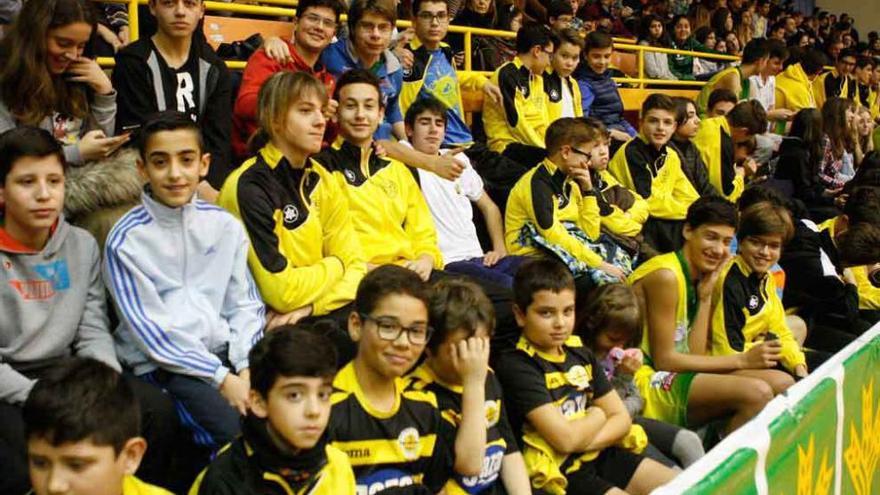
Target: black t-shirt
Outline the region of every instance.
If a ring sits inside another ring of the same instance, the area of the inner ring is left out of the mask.
[[[166,108],[176,110],[186,114],[195,122],[199,122],[200,78],[198,63],[198,58],[194,50],[190,50],[190,53],[185,63],[179,68],[171,68],[161,55],[156,58],[161,71],[165,93]],[[158,56],[159,53],[154,44],[151,46]]]

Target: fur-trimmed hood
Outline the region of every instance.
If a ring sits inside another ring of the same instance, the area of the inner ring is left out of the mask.
[[[84,166],[69,168],[66,175],[65,211],[69,217],[76,218],[100,210],[138,202],[145,182],[137,171],[136,162],[137,151],[130,149],[125,149],[101,161],[91,162]]]

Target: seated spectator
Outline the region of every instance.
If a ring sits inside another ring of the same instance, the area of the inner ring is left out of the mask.
[[[852,135],[857,134],[857,125],[854,101],[848,99],[833,97],[826,101],[822,107],[823,141],[823,157],[818,172],[819,182],[836,195],[842,188],[855,174],[855,166],[853,152],[855,145],[855,139]]]
[[[50,495],[59,493],[125,495],[172,495],[168,491],[144,482],[134,476],[149,445],[139,433],[141,416],[136,395],[128,382],[115,370],[104,363],[89,358],[68,358],[54,367],[35,386],[24,405],[23,413],[24,421],[22,434],[27,436],[30,477],[35,495]]]
[[[575,12],[572,7],[571,0],[550,0],[547,10],[548,27],[555,32],[570,28]]]
[[[856,109],[856,119],[855,126],[857,129],[857,136],[853,137],[854,145],[853,155],[854,157],[854,162],[857,166],[857,170],[862,167],[863,161],[866,155],[875,149],[874,143],[872,137],[876,128],[876,124],[871,115],[870,111],[867,107],[861,106]]]
[[[115,354],[107,314],[105,287],[100,276],[100,252],[94,238],[84,230],[68,224],[62,214],[67,164],[61,144],[47,131],[24,125],[0,134],[0,261],[5,268],[0,274],[2,315],[0,319],[0,420],[0,458],[4,459],[4,474],[0,478],[0,493],[26,493],[28,485],[25,436],[20,407],[44,376],[65,358],[73,355],[98,359],[117,371],[122,370]],[[165,486],[174,485],[168,473],[171,438],[177,422],[173,406],[157,389],[145,383],[134,383],[134,388],[143,408],[146,433],[154,445],[140,472],[142,477]]]
[[[776,77],[782,70],[784,61],[788,58],[788,51],[783,43],[773,40],[767,40],[768,52],[768,62],[760,73],[753,75],[749,78],[749,94],[748,99],[759,101],[766,111],[768,120],[770,124],[767,131],[756,136],[758,151],[755,160],[760,164],[766,164],[778,149],[782,138],[778,135],[770,132],[779,122],[783,127],[794,118],[795,112],[785,108],[776,108]]]
[[[790,132],[781,142],[774,178],[789,182],[793,191],[792,197],[803,202],[809,211],[810,217],[820,221],[837,215],[839,211],[835,205],[836,190],[827,188],[819,179],[819,172],[824,156],[822,114],[817,108],[805,108],[797,113],[792,121]]]
[[[812,83],[818,74],[822,73],[825,62],[825,56],[817,50],[809,50],[803,54],[799,61],[790,62],[786,69],[776,77],[775,103],[777,109],[786,109],[796,113],[805,108],[818,108],[812,90]],[[785,134],[784,124],[777,122],[776,133]]]
[[[726,44],[726,54],[731,56],[742,57],[742,50],[743,46],[739,40],[737,34],[733,31],[728,31],[724,33],[723,40]]]
[[[508,30],[516,32],[523,23],[523,13],[518,9],[515,14],[511,9],[515,8],[512,3],[509,7],[497,5],[495,0],[463,0],[464,8],[457,13],[451,23],[457,26],[464,26],[488,29]],[[516,49],[511,40],[492,36],[483,36],[475,35],[471,37],[472,57],[472,70],[479,71],[493,71],[516,56]],[[460,33],[452,33],[449,38],[449,43],[452,47],[460,66],[464,59],[464,35]],[[515,25],[510,21],[516,21]]]
[[[692,141],[698,132],[701,121],[696,112],[695,103],[691,99],[684,97],[674,97],[676,126],[675,131],[670,142],[681,160],[681,168],[687,178],[700,197],[710,196],[718,194],[709,180],[708,171],[700,153]]]
[[[854,79],[857,86],[855,101],[858,106],[870,109],[877,103],[877,94],[873,89],[871,85],[871,81],[874,71],[876,65],[876,61],[870,57],[860,56],[857,60],[854,72]]]
[[[498,68],[492,75],[491,82],[501,88],[502,102],[485,101],[483,108],[483,121],[488,139],[489,148],[527,166],[540,163],[546,155],[544,148],[544,134],[550,122],[543,84],[542,74],[549,65],[556,43],[555,38],[547,27],[537,24],[528,24],[517,32],[516,44],[518,53],[515,59]]]
[[[677,50],[688,51],[703,51],[703,45],[699,44],[691,34],[691,24],[689,18],[685,15],[676,15],[669,24],[671,27],[671,39],[670,48]],[[692,55],[678,54],[673,54],[669,59],[669,67],[671,72],[680,80],[694,80],[694,59]]]
[[[644,416],[682,426],[697,427],[717,419],[726,418],[725,432],[733,431],[760,412],[774,396],[774,389],[764,379],[739,375],[739,370],[765,370],[776,365],[764,359],[765,349],[779,345],[766,343],[755,346],[745,353],[726,356],[707,356],[711,328],[712,294],[718,278],[730,257],[729,246],[734,237],[737,215],[734,205],[719,197],[699,198],[690,206],[683,234],[685,239],[682,249],[651,258],[636,269],[629,279],[645,313],[641,349],[646,357],[646,364],[636,372],[635,381],[645,402]]]
[[[372,71],[381,80],[382,104],[385,109],[382,121],[375,134],[375,139],[405,139],[403,116],[399,104],[399,98],[403,82],[403,68],[397,57],[389,49],[392,31],[397,19],[394,3],[390,0],[354,0],[349,7],[347,17],[348,37],[340,37],[322,52],[320,61],[337,80],[346,72],[356,68]]]
[[[632,257],[609,238],[601,238],[599,205],[589,169],[593,148],[605,137],[599,135],[599,130],[580,119],[560,118],[549,127],[547,133],[547,159],[523,176],[512,190],[505,216],[505,240],[510,254],[534,256],[546,251],[560,258],[585,287],[605,283],[622,281],[631,270]]]
[[[196,480],[189,492],[194,495],[223,493],[248,494],[273,493],[280,489],[288,493],[300,493],[304,490],[313,495],[332,495],[356,492],[355,481],[350,461],[346,454],[330,444],[326,429],[330,419],[332,384],[337,368],[337,356],[332,342],[308,325],[285,325],[275,329],[254,345],[249,354],[251,374],[250,409],[242,424],[242,434],[220,453]]]
[[[804,345],[810,348],[833,353],[837,352],[873,325],[875,321],[863,320],[859,312],[859,299],[856,279],[849,267],[871,265],[880,261],[880,253],[877,248],[880,244],[880,198],[874,188],[864,187],[854,190],[849,196],[840,215],[818,225],[803,218],[795,225],[795,234],[779,261],[786,273],[786,288],[783,298],[784,307],[793,310],[806,321],[810,330]]]
[[[769,56],[768,46],[766,40],[756,39],[747,45],[743,55],[741,64],[721,71],[712,76],[702,88],[696,101],[698,110],[702,118],[706,115],[710,106],[708,101],[711,94],[717,89],[727,89],[735,95],[737,102],[748,99],[750,89],[749,78],[762,72],[766,67]]]
[[[747,160],[743,166],[737,164],[735,153],[735,146],[752,140],[755,135],[763,133],[767,127],[766,113],[758,101],[741,101],[727,115],[703,120],[693,142],[706,165],[711,183],[719,194],[730,201],[736,201],[745,187],[745,178],[754,174],[757,167],[753,160]]]
[[[249,59],[242,76],[242,80],[235,103],[233,119],[234,129],[232,136],[234,150],[236,158],[243,159],[249,155],[248,142],[259,129],[258,114],[258,93],[263,84],[274,74],[280,71],[298,72],[303,71],[316,77],[325,85],[328,95],[333,93],[335,79],[319,61],[321,54],[331,42],[344,6],[337,0],[304,0],[298,3],[295,27],[290,41],[273,38],[266,40],[265,46],[257,50]],[[325,131],[330,142],[334,136],[332,130]],[[329,111],[327,117],[329,118],[333,112]]]
[[[323,110],[329,101],[325,83],[304,71],[296,72],[281,71],[263,84],[258,99],[257,116],[260,123],[260,132],[253,144],[259,147],[256,155],[231,174],[221,191],[218,203],[240,220],[250,241],[248,263],[263,300],[271,310],[269,326],[293,322],[309,316],[318,318],[329,317],[344,326],[358,283],[367,270],[342,188],[331,172],[310,157],[320,151],[326,122]],[[353,350],[342,325],[334,337],[343,359],[351,357]]]
[[[584,45],[580,34],[572,29],[566,29],[556,32],[557,41],[550,65],[543,75],[544,80],[543,84],[547,99],[547,105],[550,123],[561,117],[582,117],[584,113],[582,106],[582,99],[579,85],[572,75],[578,65]]]
[[[812,83],[812,87],[813,93],[817,107],[821,108],[828,99],[836,97],[853,100],[856,96],[857,84],[852,75],[856,66],[857,54],[855,50],[847,49],[839,54],[834,62],[834,68],[830,71],[820,74]]]
[[[607,23],[607,29],[604,34],[626,37],[631,36],[623,21],[633,16],[634,11],[630,6],[614,5],[614,0],[597,0],[585,10],[585,19]]]
[[[708,53],[722,54],[726,54],[726,42],[723,38],[719,40],[716,36],[715,32],[710,26],[703,26],[694,32],[694,38],[702,47],[701,51]],[[725,67],[728,64],[722,60],[703,58],[696,58],[694,61],[694,73],[699,76],[701,80],[706,80]]]
[[[142,185],[135,168],[133,156],[110,156],[129,139],[128,135],[113,136],[115,128],[117,94],[110,80],[95,61],[84,56],[84,50],[95,30],[96,20],[92,2],[84,0],[59,0],[55,2],[26,2],[21,13],[0,42],[0,58],[4,61],[0,74],[0,133],[18,126],[35,126],[47,130],[63,145],[66,161],[74,166],[88,165],[71,171],[67,180],[67,215],[71,221],[89,230],[97,239],[100,245],[113,222],[136,202]],[[106,214],[99,210],[119,206],[121,210]]]
[[[645,243],[659,253],[675,250],[680,246],[683,223],[688,207],[700,196],[683,171],[679,155],[669,143],[676,129],[676,104],[670,97],[660,94],[652,94],[644,102],[641,109],[642,117],[640,134],[623,145],[614,155],[609,165],[609,171],[620,184],[638,194],[647,201],[649,216],[642,230]]]
[[[663,21],[659,16],[654,15],[643,18],[639,45],[665,48],[669,48],[668,37],[664,31]],[[644,51],[645,71],[648,77],[652,79],[677,80],[679,78],[670,70],[667,53]]]
[[[118,116],[116,126],[117,133],[142,125],[148,116],[167,109],[182,112],[198,124],[204,137],[205,151],[212,157],[206,184],[200,187],[205,199],[212,202],[227,176],[233,168],[230,145],[232,137],[231,78],[225,64],[214,52],[203,36],[195,34],[200,28],[205,9],[204,0],[195,0],[183,3],[150,0],[150,11],[156,19],[159,30],[151,37],[142,38],[117,53],[113,76],[113,85],[118,92]]]
[[[377,268],[366,275],[359,285],[354,310],[349,316],[348,330],[358,347],[356,358],[339,371],[333,382],[332,408],[328,430],[331,445],[344,451],[352,462],[357,486],[355,493],[389,494],[402,492],[399,487],[407,487],[408,493],[440,493],[450,476],[452,467],[442,418],[435,395],[428,391],[409,390],[402,378],[419,360],[432,333],[429,321],[430,290],[427,284],[413,271],[395,265],[386,265]],[[393,445],[401,448],[376,449],[376,445]]]
[[[728,114],[736,105],[740,100],[734,92],[726,88],[717,88],[711,92],[708,98],[706,112],[702,118],[707,118],[722,117]]]
[[[186,413],[186,424],[198,444],[214,450],[231,441],[239,431],[239,418],[247,410],[249,381],[247,354],[264,329],[264,307],[247,267],[248,238],[238,222],[224,210],[196,198],[196,190],[210,163],[210,155],[203,150],[199,126],[186,114],[169,110],[149,118],[140,130],[138,169],[148,181],[140,205],[122,217],[109,233],[102,272],[121,319],[114,335],[118,359],[139,377],[166,390]]]
[[[586,63],[580,64],[573,75],[580,86],[583,101],[582,106],[585,115],[599,118],[605,125],[611,134],[611,138],[616,141],[625,141],[636,135],[636,130],[623,117],[624,107],[616,83],[612,80],[609,68],[610,61],[613,50],[612,39],[609,35],[597,32],[587,34],[584,53],[584,59]]]
[[[429,307],[429,321],[435,332],[428,344],[425,361],[409,375],[412,389],[435,393],[441,414],[450,431],[446,442],[454,454],[453,474],[446,487],[447,493],[470,492],[495,493],[502,487],[509,493],[530,493],[529,479],[518,444],[507,417],[507,408],[500,384],[494,372],[489,367],[490,339],[495,323],[492,305],[480,288],[469,282],[458,280],[444,280],[432,286]]]
[[[585,347],[579,337],[572,335],[575,324],[575,282],[565,267],[554,260],[541,259],[528,262],[516,275],[515,288],[517,322],[523,331],[515,351],[503,354],[496,369],[511,410],[511,422],[516,433],[522,436],[523,454],[533,489],[548,493],[606,493],[616,488],[630,493],[647,492],[671,480],[675,475],[674,471],[640,454],[647,443],[643,429],[634,426],[621,399],[609,383],[596,356]],[[559,380],[560,375],[573,378]]]
[[[459,273],[494,282],[507,288],[512,288],[513,275],[523,258],[507,255],[504,238],[503,218],[498,207],[484,191],[482,178],[469,165],[456,181],[447,180],[429,172],[418,170],[418,182],[434,221],[437,230],[439,247],[445,263],[444,270],[453,273]],[[445,129],[447,112],[443,104],[432,98],[424,98],[416,101],[408,110],[405,119],[407,133],[412,146],[419,151],[429,154],[441,153],[440,147]],[[492,250],[484,253],[479,240],[474,222],[472,204],[477,206],[485,222],[492,245]],[[460,157],[466,161],[468,157]]]
[[[764,359],[774,365],[779,364],[781,369],[739,372],[766,380],[774,389],[776,395],[793,384],[793,380],[781,373],[786,372],[798,378],[806,377],[808,371],[806,358],[787,323],[785,310],[777,293],[774,277],[768,272],[778,261],[782,251],[795,232],[791,215],[785,207],[767,202],[760,202],[750,206],[740,213],[738,232],[738,255],[722,269],[715,287],[710,349],[714,356],[733,355],[746,352],[763,342],[766,353]]]
[[[732,12],[727,8],[721,6],[714,10],[710,18],[710,26],[716,34],[717,39],[723,38],[725,33],[732,31],[734,28],[734,20]]]
[[[680,466],[684,468],[692,464],[705,454],[701,439],[696,433],[676,425],[643,417],[642,413],[645,403],[632,379],[643,363],[643,355],[638,348],[641,331],[641,311],[632,288],[622,284],[613,284],[600,287],[591,292],[587,304],[578,313],[578,323],[585,346],[590,349],[601,364],[606,377],[621,399],[634,424],[638,424],[645,430],[649,443],[644,452],[645,456],[670,467]]]

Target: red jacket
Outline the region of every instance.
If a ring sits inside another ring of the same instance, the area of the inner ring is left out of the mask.
[[[293,43],[285,40],[289,48],[292,61],[286,64],[280,64],[268,57],[262,48],[257,50],[250,58],[243,73],[242,81],[235,104],[233,114],[233,152],[240,161],[249,156],[247,145],[249,139],[259,126],[256,117],[258,102],[258,94],[262,84],[277,72],[284,70],[294,72],[304,71],[313,75],[325,84],[328,94],[332,97],[335,85],[335,79],[319,62],[313,67],[309,66],[295,50]],[[328,122],[328,128],[325,134],[325,141],[331,141],[333,137],[327,135],[332,132]]]

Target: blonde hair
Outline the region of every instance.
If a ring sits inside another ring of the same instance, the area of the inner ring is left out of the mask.
[[[312,75],[305,72],[292,72],[282,71],[275,74],[266,81],[261,88],[258,95],[257,120],[259,127],[258,133],[251,137],[250,148],[254,153],[267,144],[270,139],[276,138],[274,129],[286,116],[291,106],[295,103],[311,96],[317,96],[324,105],[328,100],[327,90],[323,83]]]

